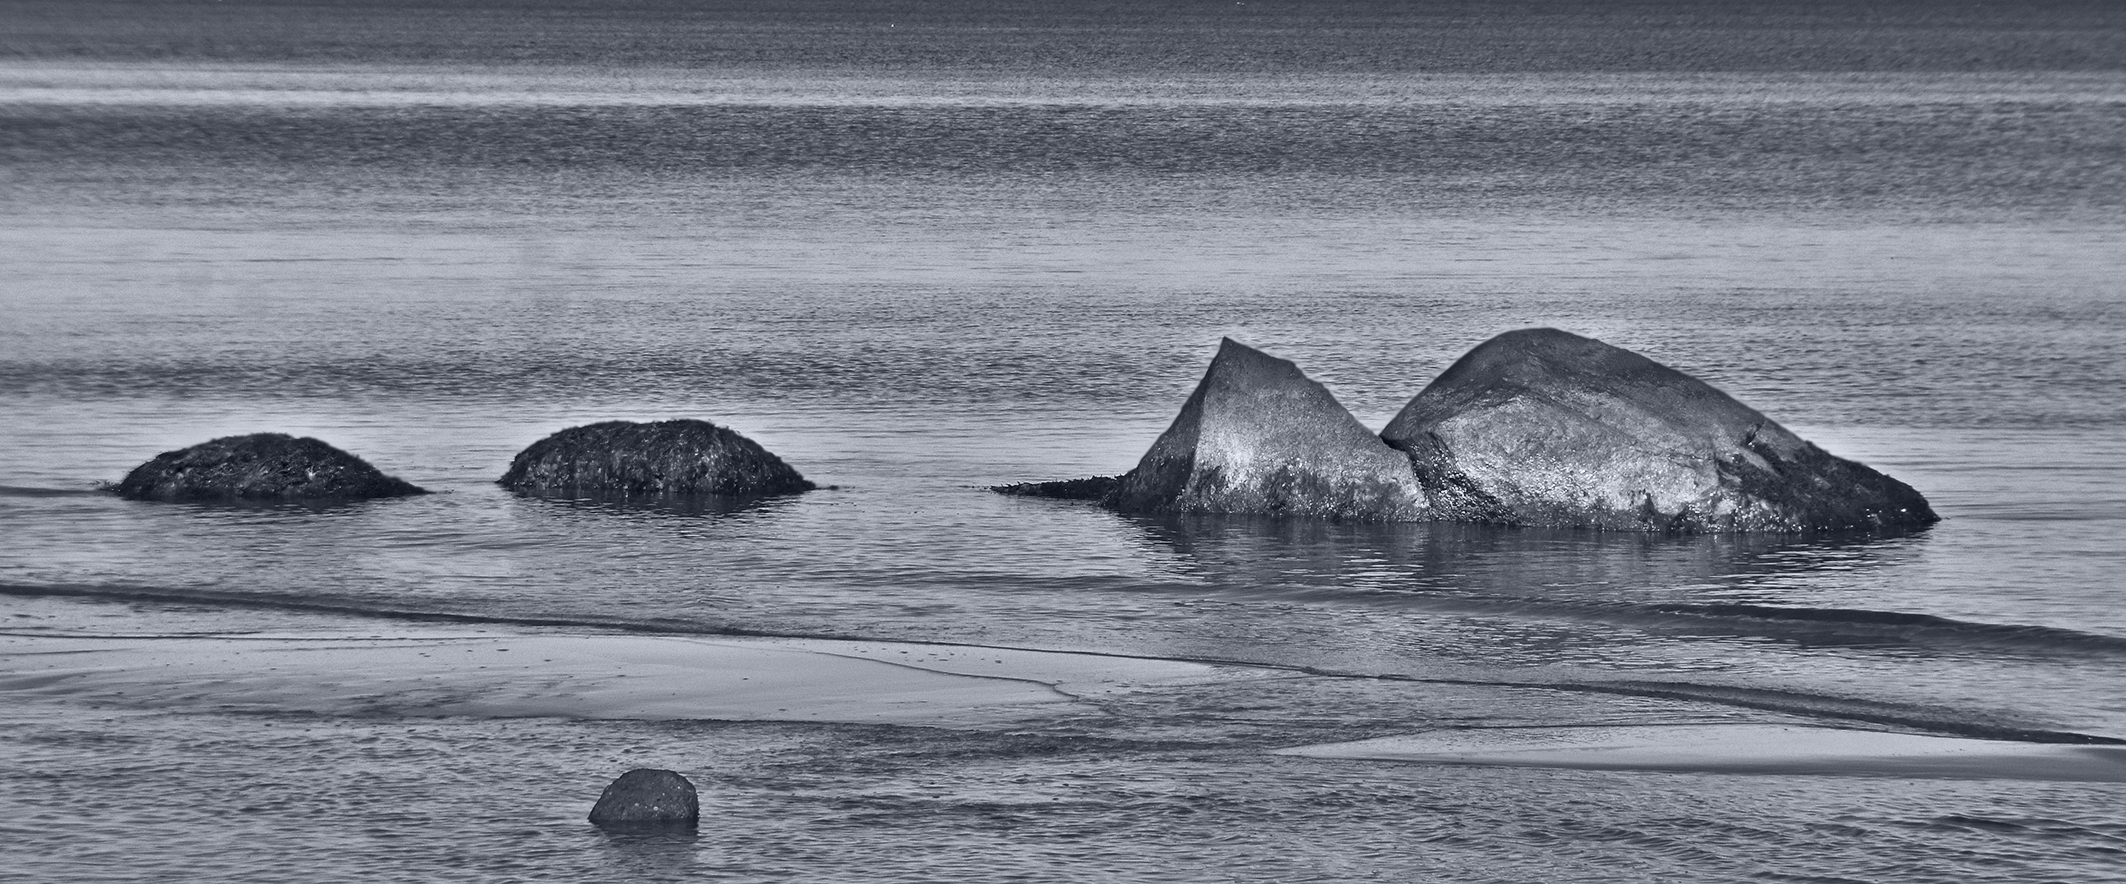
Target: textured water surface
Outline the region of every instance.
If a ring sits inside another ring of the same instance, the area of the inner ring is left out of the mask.
[[[0,718],[0,865],[39,880],[709,879],[908,880],[2115,880],[2126,841],[2117,785],[2004,779],[1694,774],[1324,761],[1269,750],[1448,729],[1758,722],[2055,741],[2126,739],[2126,616],[2115,602],[2126,511],[2126,162],[2126,28],[2111,7],[1768,4],[1709,12],[1653,2],[1602,15],[1567,4],[1432,12],[1377,4],[1117,7],[625,5],[408,8],[355,1],[322,5],[0,3],[0,611],[10,635],[386,633],[445,624],[522,633],[812,636],[1089,652],[1262,666],[1263,678],[1129,693],[1086,710],[989,728],[311,714],[213,697],[176,704],[17,693]],[[1669,537],[1452,526],[1142,518],[986,492],[989,484],[1119,473],[1166,427],[1224,335],[1293,361],[1376,429],[1457,356],[1497,332],[1544,324],[1602,338],[1704,378],[1828,449],[1912,483],[1945,518],[1927,531],[1872,537]],[[830,490],[730,506],[543,499],[494,486],[514,452],[565,425],[680,416],[734,427]],[[315,434],[439,495],[323,507],[138,504],[94,491],[159,452],[236,432]],[[605,836],[582,820],[606,779],[631,766],[668,766],[696,779],[712,819],[694,836]]]

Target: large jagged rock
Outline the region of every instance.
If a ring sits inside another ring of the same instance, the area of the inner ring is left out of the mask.
[[[1225,338],[1204,377],[1167,431],[1101,501],[1107,507],[1124,512],[1253,514],[1379,521],[1406,521],[1428,519],[1431,509],[1407,459],[1360,424],[1323,386],[1307,378],[1293,365]]]
[[[763,496],[808,491],[817,487],[775,455],[736,432],[701,420],[673,420],[653,423],[610,421],[562,430],[531,445],[518,454],[499,483],[512,489],[548,493],[587,493],[617,495],[698,495]]]
[[[259,433],[218,438],[177,451],[165,452],[129,472],[112,490],[129,499],[176,501],[243,500],[348,500],[425,494],[423,489],[385,474],[359,458],[316,439],[277,433]]]
[[[605,788],[589,815],[590,821],[601,826],[625,828],[657,826],[694,826],[699,816],[698,793],[693,784],[681,774],[670,770],[639,768],[625,772]]]
[[[1845,530],[1924,525],[1939,519],[1913,488],[1862,465],[1832,456],[1709,385],[1625,349],[1553,329],[1528,329],[1501,334],[1466,354],[1411,401],[1381,435],[1408,455],[1441,518],[1511,524],[1689,532]]]

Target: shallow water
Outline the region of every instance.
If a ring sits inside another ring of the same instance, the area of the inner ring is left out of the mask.
[[[2126,843],[2116,784],[1405,765],[1268,755],[1267,750],[1455,728],[1773,722],[1991,738],[2126,739],[2126,617],[2113,602],[2126,509],[2126,163],[2126,39],[2105,7],[2052,6],[2011,23],[1976,11],[1876,22],[1895,52],[1838,9],[1795,4],[1696,20],[1654,3],[1627,28],[1560,9],[1454,23],[1355,5],[1343,30],[1280,6],[1228,23],[1195,6],[1114,22],[1067,12],[1025,21],[983,4],[904,18],[924,39],[885,35],[885,14],[820,6],[792,18],[728,6],[697,13],[411,12],[348,2],[294,16],[255,8],[92,17],[58,4],[9,4],[0,70],[0,504],[0,608],[18,633],[376,631],[439,622],[527,632],[750,633],[1079,651],[1267,666],[1278,678],[1152,691],[1002,728],[335,715],[19,693],[0,716],[0,862],[40,880],[703,877],[912,880],[1840,879],[2110,880]],[[1812,440],[1920,488],[1945,521],[1910,535],[1851,538],[1679,538],[1445,526],[1142,518],[985,492],[994,483],[1122,472],[1170,420],[1224,334],[1292,360],[1377,427],[1459,354],[1497,332],[1538,324],[1594,335],[1704,377]],[[732,507],[520,498],[492,485],[516,450],[564,425],[693,416],[736,427],[832,490]],[[160,505],[93,492],[160,450],[265,429],[320,436],[440,495],[333,507]],[[581,819],[606,778],[630,766],[671,766],[701,783],[717,821],[689,839],[606,837]],[[214,21],[275,22],[230,42],[210,39]]]

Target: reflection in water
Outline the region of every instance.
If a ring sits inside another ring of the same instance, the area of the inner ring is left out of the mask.
[[[654,521],[672,517],[684,518],[773,513],[787,508],[798,498],[794,495],[756,496],[639,494],[608,493],[585,491],[545,492],[513,490],[513,494],[525,499],[586,512],[596,512]]]
[[[398,498],[351,499],[345,498],[282,499],[278,498],[228,498],[224,499],[199,499],[175,501],[153,500],[130,501],[136,504],[153,507],[169,507],[217,520],[233,520],[240,523],[281,518],[300,518],[310,516],[346,516],[368,507],[387,502]]]
[[[1176,552],[1181,569],[1227,592],[1364,604],[1392,610],[1511,618],[1529,656],[1556,649],[1533,635],[1559,620],[1604,623],[1675,637],[1774,639],[1807,648],[1841,647],[1962,652],[1981,648],[2025,653],[2126,654],[2126,639],[2056,627],[1971,622],[1926,614],[1854,607],[1818,590],[1821,583],[1845,584],[1873,572],[1889,572],[1920,554],[1928,529],[1839,535],[1663,535],[1441,523],[1349,524],[1233,516],[1129,517],[1149,539]],[[1567,629],[1584,642],[1597,634]]]
[[[99,487],[81,488],[53,488],[7,485],[0,485],[0,497],[48,498],[53,497],[74,497],[104,493],[104,489]]]
[[[1830,537],[1676,536],[1446,524],[1335,524],[1279,519],[1199,516],[1131,519],[1147,538],[1173,549],[1182,565],[1216,591],[1212,599],[1188,603],[1198,615],[1193,631],[1225,635],[1229,652],[1246,659],[1271,658],[1317,672],[1433,682],[1527,686],[1691,702],[1987,738],[2075,742],[2103,741],[2080,732],[2103,723],[2005,712],[1982,699],[1985,685],[2010,676],[2031,696],[2070,696],[2077,682],[2126,662],[2126,639],[2063,628],[1964,621],[1926,614],[1825,605],[1817,590],[1872,572],[1894,575],[1926,542],[1927,531]]]
[[[699,833],[692,827],[622,826],[595,826],[601,836],[608,867],[619,872],[616,880],[675,880],[678,873],[698,873],[702,871],[698,856]]]
[[[1673,535],[1443,523],[1336,523],[1234,516],[1131,517],[1145,533],[1173,548],[1207,579],[1252,582],[1273,574],[1285,583],[1493,597],[1577,597],[1595,601],[1606,595],[1642,600],[1648,593],[1687,589],[1728,588],[1757,577],[1830,568],[1846,571],[1875,567],[1925,536],[1923,531],[1812,537],[1751,534]]]

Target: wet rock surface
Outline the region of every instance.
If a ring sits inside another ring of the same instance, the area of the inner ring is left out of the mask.
[[[1227,513],[1379,521],[1407,521],[1428,518],[1432,511],[1407,459],[1358,422],[1322,385],[1307,378],[1295,365],[1227,339],[1171,427],[1158,438],[1136,466],[1102,498],[1102,504],[1117,511],[1145,513]]]
[[[1097,476],[1077,479],[1019,483],[991,486],[990,490],[1003,495],[1075,500],[1101,500],[1111,493],[1120,481],[1118,477]]]
[[[1939,520],[1922,496],[1909,486],[1858,463],[1832,456],[1708,384],[1628,350],[1554,329],[1528,329],[1501,334],[1469,352],[1420,393],[1381,433],[1386,441],[1407,454],[1441,518],[1508,524],[1683,532],[1854,530],[1923,525]]]
[[[691,826],[697,823],[699,815],[698,793],[693,784],[682,775],[670,770],[639,768],[624,773],[605,788],[590,813],[589,820],[601,826],[630,828],[634,827]]]
[[[565,429],[520,451],[499,483],[507,488],[540,493],[585,493],[652,496],[715,495],[744,497],[786,494],[813,490],[816,486],[778,457],[739,433],[702,420],[676,420],[650,423],[612,421]]]
[[[261,433],[220,438],[175,451],[165,452],[129,472],[112,490],[123,497],[139,500],[188,501],[235,500],[352,500],[425,494],[425,490],[384,473],[359,458],[316,439],[277,433]]]

